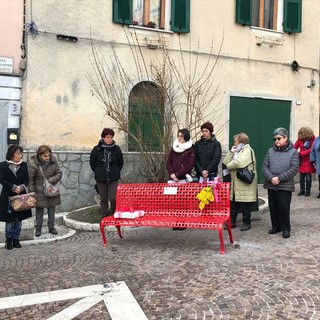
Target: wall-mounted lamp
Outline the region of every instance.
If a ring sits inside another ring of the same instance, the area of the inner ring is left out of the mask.
[[[295,60],[294,60],[291,65],[292,66],[292,70],[298,72],[299,72],[300,68],[300,67],[299,63]]]
[[[64,40],[69,41],[76,42],[78,41],[78,37],[68,35],[58,34],[57,33],[57,38],[60,40]]]

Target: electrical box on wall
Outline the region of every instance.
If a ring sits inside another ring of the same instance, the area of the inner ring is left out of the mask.
[[[17,128],[8,128],[7,131],[7,144],[9,145],[14,144],[18,144],[19,142],[19,129]]]

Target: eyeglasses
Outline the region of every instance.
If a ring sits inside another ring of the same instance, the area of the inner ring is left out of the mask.
[[[278,138],[274,138],[273,141],[279,141],[283,138],[281,137],[276,137]]]

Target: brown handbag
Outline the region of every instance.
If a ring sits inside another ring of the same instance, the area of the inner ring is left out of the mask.
[[[36,203],[36,199],[34,191],[30,193],[28,193],[9,197],[9,201],[10,205],[14,211],[22,211],[30,209],[35,207]]]

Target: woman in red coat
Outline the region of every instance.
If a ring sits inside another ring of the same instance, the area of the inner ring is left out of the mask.
[[[299,164],[300,182],[300,191],[297,196],[305,195],[306,196],[310,196],[311,184],[312,183],[311,174],[315,172],[315,168],[310,161],[310,152],[315,139],[314,133],[312,129],[308,127],[302,127],[298,132],[298,139],[294,145],[294,149],[299,150],[300,166]]]

